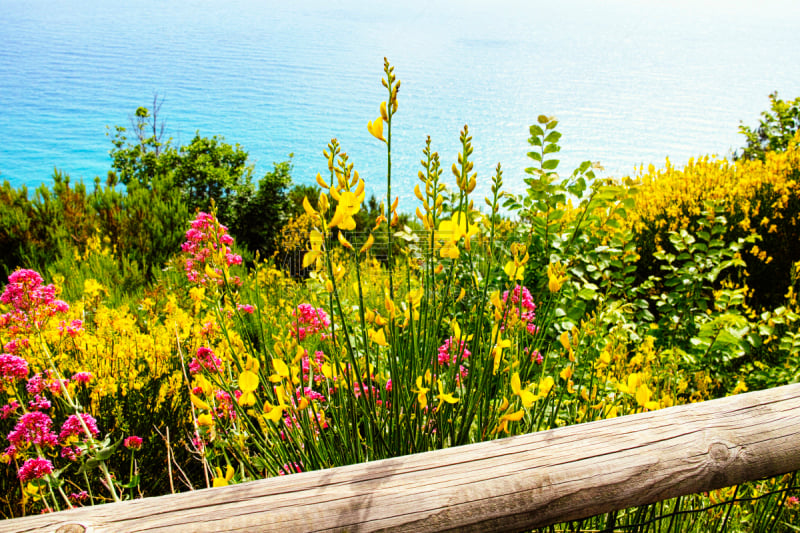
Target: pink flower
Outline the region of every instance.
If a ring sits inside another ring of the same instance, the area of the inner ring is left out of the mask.
[[[471,356],[471,352],[466,347],[465,341],[459,341],[458,345],[454,344],[454,337],[450,337],[438,348],[438,361],[440,365],[446,366],[450,364],[455,364],[461,360],[467,359]]]
[[[219,372],[222,368],[222,362],[214,353],[210,348],[200,346],[197,351],[196,356],[189,364],[190,373],[195,374],[199,373],[204,368],[211,372]]]
[[[307,336],[324,330],[330,326],[330,320],[326,312],[321,308],[315,308],[310,304],[302,302],[292,314],[294,319],[292,323],[293,329],[290,333],[291,336],[297,337],[299,341],[303,341]]]
[[[123,445],[127,448],[131,450],[140,450],[142,447],[143,439],[137,436],[133,435],[128,437],[124,439]]]
[[[13,339],[5,344],[3,348],[7,352],[11,354],[16,354],[20,349],[29,347],[29,341],[25,337],[20,339]],[[2,323],[0,323],[0,328],[2,328]],[[7,315],[0,315],[0,319],[3,316]]]
[[[10,415],[14,414],[20,405],[15,399],[8,404],[4,405],[0,408],[0,419],[7,419]]]
[[[295,463],[290,463],[284,464],[282,468],[278,471],[281,476],[295,473],[299,473],[303,471],[302,467],[302,463],[293,462]]]
[[[44,411],[49,409],[53,406],[47,398],[40,395],[36,395],[33,400],[29,401],[29,409],[32,411]]]
[[[61,322],[58,328],[60,334],[63,336],[65,332],[71,337],[74,338],[80,334],[84,332],[82,320],[71,320],[71,322],[68,326],[65,321],[61,321]]]
[[[18,449],[22,449],[27,445],[31,444],[43,446],[57,446],[57,437],[52,430],[52,420],[49,415],[38,411],[34,411],[22,415],[15,427],[7,436],[9,442]]]
[[[224,255],[224,261],[227,266],[239,265],[243,262],[241,256],[232,252],[230,248],[235,240],[228,234],[228,228],[220,224],[213,215],[200,211],[190,225],[190,229],[185,234],[187,240],[181,246],[182,252],[188,256],[184,262],[184,269],[189,280],[193,283],[204,285],[210,282],[220,284],[224,281],[218,276],[221,272],[220,265],[215,265],[214,260],[220,250]],[[205,271],[209,266],[217,275],[209,277]],[[238,278],[234,277],[228,281],[238,285],[242,282]]]
[[[77,372],[72,376],[72,380],[77,383],[86,385],[92,380],[93,376],[90,372]]]
[[[522,324],[530,334],[534,335],[539,331],[539,327],[532,322],[535,320],[535,312],[536,306],[528,289],[524,286],[516,285],[510,296],[511,304],[508,308],[507,322],[510,324]],[[509,291],[504,291],[502,299],[504,304],[508,305],[509,295]]]
[[[15,331],[28,330],[34,327],[41,327],[46,319],[58,313],[69,311],[69,306],[64,302],[55,298],[55,285],[43,285],[43,278],[34,270],[21,269],[12,273],[9,277],[9,282],[0,298],[0,302],[11,306],[12,310],[3,316],[2,322],[4,326],[11,326]]]
[[[61,457],[73,462],[77,460],[83,452],[79,448],[75,447],[67,446],[62,447],[60,455]]]
[[[26,360],[20,357],[10,354],[4,353],[0,355],[0,390],[2,390],[2,383],[6,383],[10,384],[26,378],[28,373],[28,364]]]
[[[82,440],[86,440],[87,436],[78,416],[79,415],[70,415],[63,425],[58,437],[61,442],[66,442],[71,437],[82,437]],[[93,438],[99,434],[99,430],[95,419],[87,413],[81,413],[80,416],[91,434]]]
[[[237,309],[244,312],[249,314],[253,314],[255,310],[254,306],[249,304],[239,304],[238,306],[237,304]]]
[[[81,502],[86,500],[90,497],[87,491],[84,490],[77,493],[70,493],[69,495],[69,499],[75,502]]]
[[[41,478],[52,473],[53,469],[52,463],[48,460],[38,457],[36,458],[26,460],[18,472],[18,477],[22,483]]]

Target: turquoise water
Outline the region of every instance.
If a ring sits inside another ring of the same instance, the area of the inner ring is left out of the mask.
[[[49,182],[54,167],[87,182],[109,170],[107,125],[126,125],[137,106],[149,106],[155,92],[165,100],[160,111],[175,142],[188,142],[197,130],[204,136],[221,135],[248,150],[260,175],[293,152],[295,182],[308,183],[326,166],[321,152],[332,137],[337,137],[373,193],[384,191],[385,159],[383,148],[365,129],[386,94],[380,83],[384,55],[391,60],[402,83],[393,139],[393,189],[410,199],[426,135],[430,135],[447,169],[457,156],[459,128],[468,123],[473,136],[480,191],[485,193],[495,164],[502,161],[507,188],[519,189],[527,165],[527,128],[541,113],[558,116],[563,134],[560,171],[567,172],[586,158],[602,163],[608,175],[631,174],[637,164],[662,164],[667,156],[676,164],[703,153],[726,155],[743,143],[737,131],[740,119],[751,125],[768,105],[767,95],[777,89],[784,98],[800,96],[799,36],[800,10],[796,1],[726,2],[645,2],[636,0],[539,2],[509,1],[300,1],[296,3],[247,0],[216,2],[197,0],[111,2],[96,0],[0,0],[0,179],[31,186]]]

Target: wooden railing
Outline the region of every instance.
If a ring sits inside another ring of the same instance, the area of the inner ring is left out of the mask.
[[[239,485],[129,501],[0,522],[0,531],[27,532],[242,531],[306,532],[311,531],[520,531],[759,479],[800,469],[800,383],[697,404],[687,405],[432,452],[246,483]]]

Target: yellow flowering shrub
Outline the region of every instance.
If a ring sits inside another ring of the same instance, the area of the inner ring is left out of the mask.
[[[722,206],[727,225],[726,240],[757,234],[758,238],[743,254],[749,276],[748,284],[754,291],[754,307],[776,306],[782,299],[788,286],[790,266],[800,258],[800,247],[786,244],[800,241],[800,134],[797,134],[786,152],[767,153],[765,160],[731,162],[705,156],[688,162],[683,168],[677,168],[668,159],[664,169],[657,169],[651,165],[646,172],[642,170],[634,178],[625,180],[626,186],[638,188],[635,208],[626,222],[636,232],[643,261],[640,265],[640,273],[650,272],[653,252],[669,247],[668,232],[695,231],[700,218],[714,212],[714,206]]]

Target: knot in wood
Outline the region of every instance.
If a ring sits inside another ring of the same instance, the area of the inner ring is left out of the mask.
[[[732,458],[733,454],[731,451],[729,443],[717,440],[710,443],[708,450],[709,456],[714,464],[727,464]]]
[[[75,523],[66,524],[61,526],[55,530],[55,533],[87,533],[87,527],[81,524]]]

